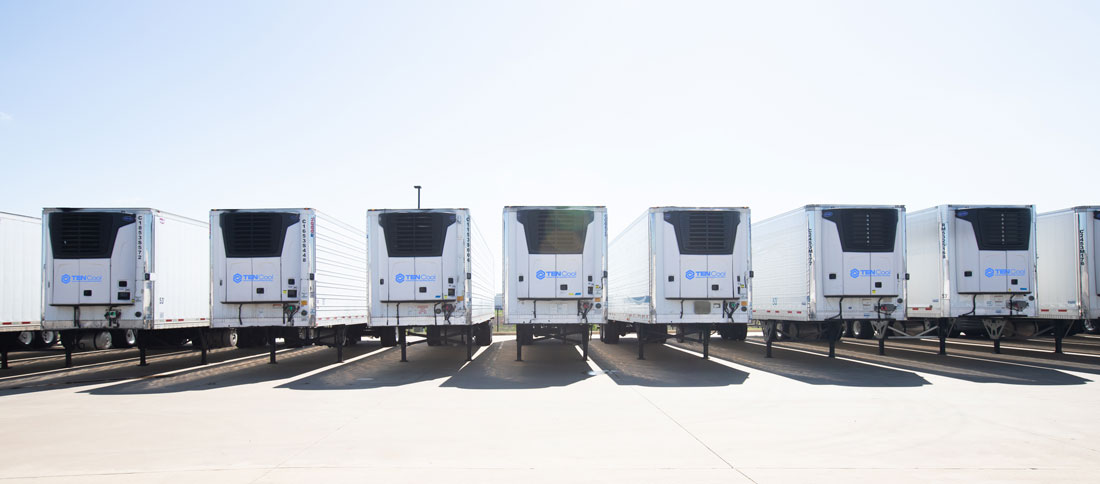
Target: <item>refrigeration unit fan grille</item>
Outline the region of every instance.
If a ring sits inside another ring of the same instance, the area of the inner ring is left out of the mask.
[[[281,212],[232,212],[222,214],[220,219],[226,256],[233,258],[276,257],[281,256],[288,227],[297,223],[299,219],[297,214]]]
[[[1027,208],[980,208],[974,209],[957,210],[956,215],[960,218],[970,221],[974,228],[979,250],[1028,250],[1030,245],[1032,212]]]
[[[522,210],[517,213],[517,219],[524,227],[529,254],[579,254],[583,252],[588,227],[594,219],[594,212],[586,210]]]
[[[825,211],[822,216],[827,219],[836,222],[838,227],[843,252],[890,252],[894,251],[898,222],[898,211],[894,209],[838,209]]]
[[[49,214],[50,241],[54,259],[110,258],[113,249],[119,227],[134,223],[135,216],[129,213],[113,212],[61,212]]]
[[[447,228],[457,220],[454,213],[434,212],[394,212],[380,215],[380,224],[384,232],[388,255],[392,257],[434,257],[442,255],[446,236]]]
[[[680,253],[686,255],[713,255],[732,254],[735,242],[737,227],[740,221],[740,213],[735,211],[674,211],[665,213],[664,219],[673,225]]]

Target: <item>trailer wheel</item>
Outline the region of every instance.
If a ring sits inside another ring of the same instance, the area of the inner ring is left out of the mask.
[[[428,346],[437,346],[442,344],[442,339],[441,334],[442,332],[438,326],[430,326],[425,329],[425,334],[428,338]]]
[[[686,338],[684,329],[682,324],[675,325],[675,338],[678,343],[684,343]]]
[[[226,328],[228,329],[223,329],[216,334],[217,347],[229,347],[238,346],[240,337],[236,329],[232,328]]]
[[[852,321],[853,331],[855,338],[865,340],[874,338],[874,330],[870,321]]]
[[[476,342],[478,346],[488,346],[493,344],[493,325],[486,321],[486,322],[479,324],[475,333],[474,334],[474,342]]]
[[[1090,334],[1096,334],[1100,333],[1100,321],[1092,319],[1086,319],[1082,321],[1083,331]]]
[[[128,348],[133,347],[136,343],[137,338],[135,330],[131,329],[124,330],[118,330],[112,331],[112,343],[115,348]]]
[[[733,325],[735,329],[734,334],[734,339],[738,341],[744,341],[747,339],[748,329],[748,323],[744,324],[737,324]]]
[[[843,336],[845,337],[854,338],[855,336],[854,324],[850,321],[843,322]]]
[[[397,345],[398,341],[398,327],[383,327],[379,329],[380,333],[379,336],[382,347],[392,347]]]
[[[607,323],[601,326],[601,335],[605,344],[619,344],[620,335],[617,323],[609,320]],[[606,337],[602,334],[606,332]]]
[[[18,333],[16,337],[16,341],[20,347],[29,348],[33,346],[37,338],[34,331],[23,331]]]

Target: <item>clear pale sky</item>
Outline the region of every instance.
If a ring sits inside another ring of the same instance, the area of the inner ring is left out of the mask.
[[[150,206],[205,220],[209,208],[311,206],[362,227],[366,209],[415,207],[414,183],[423,185],[425,207],[469,206],[493,250],[498,250],[502,205],[607,205],[612,238],[649,205],[750,206],[756,221],[807,203],[906,204],[911,211],[940,203],[1035,203],[1041,211],[1100,202],[1100,1],[743,2],[544,2],[8,1],[0,1],[0,164],[6,177],[0,211],[35,214],[44,206]]]

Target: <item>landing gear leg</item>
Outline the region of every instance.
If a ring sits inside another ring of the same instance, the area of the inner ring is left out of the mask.
[[[139,367],[149,366],[146,360],[147,354],[147,349],[148,337],[145,330],[137,330],[135,334],[139,351]]]
[[[270,355],[269,364],[277,364],[276,353],[276,339],[275,332],[270,329],[272,328],[265,328],[265,336],[267,337],[270,347]]]
[[[644,353],[644,348],[646,328],[647,324],[635,324],[636,328],[637,341],[638,347],[638,360],[645,360]]]
[[[585,324],[581,334],[582,340],[582,357],[583,361],[588,361],[588,351],[591,332],[591,325]]]
[[[983,320],[983,325],[987,333],[994,343],[994,354],[1001,354],[1000,341],[1007,322],[1003,320],[997,321],[987,320]]]
[[[336,334],[334,338],[334,341],[336,345],[337,353],[337,362],[343,362],[343,349],[346,342],[346,325],[338,325],[336,328]]]
[[[62,331],[60,335],[63,346],[65,350],[65,368],[72,367],[72,354],[76,344],[76,331],[72,330]]]
[[[1060,320],[1055,320],[1054,326],[1055,346],[1054,354],[1063,354],[1063,339],[1065,332],[1064,325],[1065,327],[1064,321]]]
[[[517,354],[516,361],[522,361],[522,347],[525,334],[524,325],[516,325],[516,340]]]
[[[472,361],[473,347],[473,325],[466,325],[466,334],[465,338],[466,346],[466,362]]]
[[[774,321],[763,321],[763,328],[764,338],[766,345],[766,358],[772,358],[772,345],[775,338],[776,324]]]
[[[939,345],[939,355],[946,356],[946,339],[950,332],[951,327],[954,323],[949,320],[941,320],[937,322]]]
[[[199,344],[201,353],[200,362],[201,365],[208,365],[208,349],[207,330],[204,328],[198,328],[197,331],[197,343]]]
[[[828,325],[827,337],[829,342],[829,349],[828,358],[835,358],[835,349],[837,337],[838,327],[836,322],[830,321]]]
[[[709,327],[704,326],[700,331],[702,335],[703,353],[703,359],[709,359],[709,347],[711,332]]]
[[[407,327],[398,327],[399,344],[401,348],[401,362],[408,362],[407,357]]]

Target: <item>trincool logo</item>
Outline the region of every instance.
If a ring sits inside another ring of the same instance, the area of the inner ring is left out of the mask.
[[[849,273],[851,278],[868,277],[888,277],[893,273],[888,270],[874,269],[870,269],[862,270],[853,268]]]
[[[97,283],[103,281],[103,276],[73,275],[72,274],[62,274],[60,278],[62,284],[68,284],[71,282],[80,282]]]
[[[436,275],[418,274],[399,274],[401,273],[395,275],[394,279],[396,283],[402,283],[408,281],[432,282],[436,281],[437,277]]]
[[[232,278],[233,282],[238,284],[246,281],[249,282],[270,282],[274,280],[274,275],[252,274],[245,274],[235,273]]]
[[[550,271],[538,270],[535,275],[538,280],[542,280],[546,278],[556,279],[559,278],[575,278],[578,274],[574,271]]]

